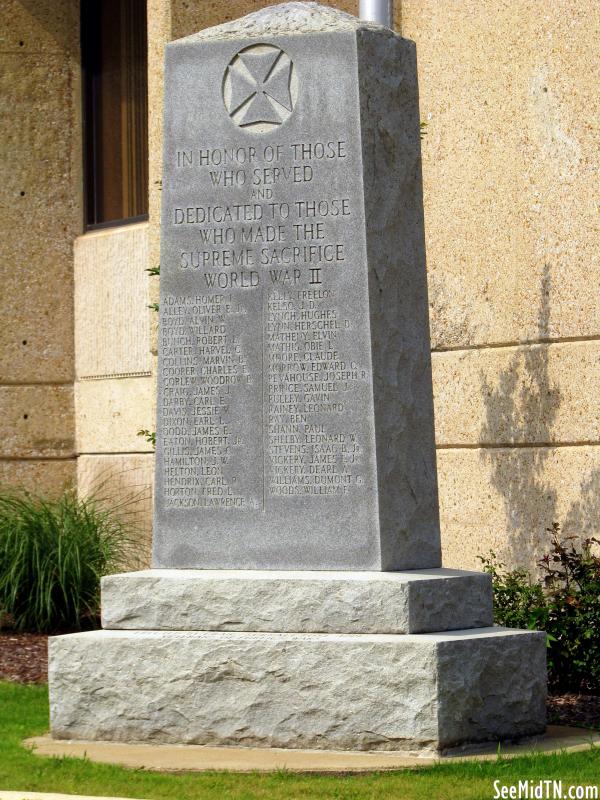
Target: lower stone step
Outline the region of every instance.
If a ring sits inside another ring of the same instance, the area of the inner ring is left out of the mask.
[[[102,579],[102,624],[105,629],[161,630],[239,630],[244,631],[350,633],[414,633],[483,627],[493,624],[491,576],[484,573],[439,568],[426,570],[389,572],[311,571],[177,570],[156,569],[108,576]]]
[[[545,726],[545,634],[499,628],[480,629],[421,635],[139,631],[98,631],[51,638],[49,648],[51,731],[54,738],[116,741],[354,750],[392,750],[413,754],[438,753],[467,743],[514,738],[541,733]]]

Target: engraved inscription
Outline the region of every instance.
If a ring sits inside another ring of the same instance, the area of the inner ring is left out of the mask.
[[[215,145],[172,152],[174,170],[193,173],[200,203],[175,203],[166,212],[180,243],[172,268],[191,279],[196,291],[186,294],[164,293],[161,302],[162,427],[160,433],[164,467],[164,507],[268,511],[270,504],[282,498],[345,496],[365,486],[364,435],[355,408],[359,394],[369,397],[370,365],[357,359],[355,344],[357,322],[352,313],[351,297],[356,285],[349,239],[356,221],[352,198],[336,192],[322,194],[316,187],[336,186],[335,178],[350,156],[346,140],[274,142],[261,146],[226,147]],[[278,198],[278,186],[297,186],[295,200]]]

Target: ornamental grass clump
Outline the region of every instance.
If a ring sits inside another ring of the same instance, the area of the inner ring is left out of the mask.
[[[513,627],[545,630],[547,634],[549,688],[555,692],[570,691],[596,693],[600,692],[600,556],[596,553],[600,541],[594,538],[580,539],[574,536],[561,537],[559,525],[555,523],[549,531],[551,538],[550,550],[539,562],[541,577],[535,580],[525,570],[507,570],[505,566],[498,562],[494,553],[488,558],[481,558],[485,570],[492,575],[494,598],[494,619],[497,624]]]
[[[99,622],[101,576],[135,566],[139,550],[139,538],[122,502],[113,507],[96,497],[78,498],[75,490],[67,490],[58,500],[51,500],[25,492],[0,492],[0,627],[10,627],[18,631],[43,632],[89,629],[97,626]]]

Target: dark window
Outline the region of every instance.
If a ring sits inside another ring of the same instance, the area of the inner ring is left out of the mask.
[[[105,224],[114,224],[147,218],[148,206],[147,53],[146,0],[81,0],[81,34],[84,102],[84,160],[86,224],[88,228]]]

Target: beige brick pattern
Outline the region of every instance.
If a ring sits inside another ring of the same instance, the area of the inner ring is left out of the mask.
[[[596,205],[598,162],[597,134],[593,121],[599,114],[597,41],[600,34],[600,5],[573,0],[541,5],[530,0],[499,3],[477,0],[402,0],[402,33],[417,42],[422,119],[429,123],[423,145],[424,195],[433,341],[435,348],[593,336],[600,332],[600,307],[596,288],[600,285],[599,222]]]
[[[438,471],[440,479],[440,502],[444,566],[477,569],[481,566],[476,556],[495,552],[509,565],[518,565],[532,568],[547,548],[549,537],[547,530],[557,521],[565,534],[587,536],[600,534],[600,447],[595,446],[534,448],[442,449],[438,451]]]
[[[63,53],[77,50],[79,31],[78,4],[74,2],[57,2],[53,0],[2,0],[2,30],[0,34],[0,51],[10,51],[26,53]]]
[[[72,385],[54,386],[0,386],[0,427],[1,457],[24,458],[63,458],[75,455],[73,393]]]
[[[61,382],[73,379],[72,242],[80,224],[78,194],[74,189],[71,159],[75,157],[73,138],[76,134],[70,100],[74,102],[71,67],[61,56],[2,53],[0,57],[0,95],[2,99],[0,138],[3,143],[1,159],[3,180],[0,192],[3,208],[3,256],[0,275],[3,290],[0,296],[0,312],[3,322],[0,334],[0,383]]]
[[[75,486],[77,463],[75,459],[48,460],[8,460],[0,458],[0,489],[12,488],[21,489],[48,497],[59,497],[66,488]]]
[[[130,565],[137,570],[151,565],[152,508],[152,488],[154,465],[154,454],[130,455],[115,455],[81,455],[77,462],[77,478],[79,494],[83,496],[91,496],[115,509],[128,522],[139,539],[138,563]]]
[[[75,385],[75,400],[77,412],[77,449],[80,454],[147,451],[152,453],[152,448],[143,437],[137,435],[140,429],[155,430],[155,392],[154,383],[151,377],[111,379],[93,381],[78,381]]]
[[[437,353],[433,353],[433,367],[437,442],[439,446],[488,444],[509,444],[596,443],[600,441],[600,342],[595,341]]]
[[[75,276],[76,370],[78,379],[99,378],[150,374],[148,287],[148,224],[142,223],[92,232],[78,238],[75,243]]]

